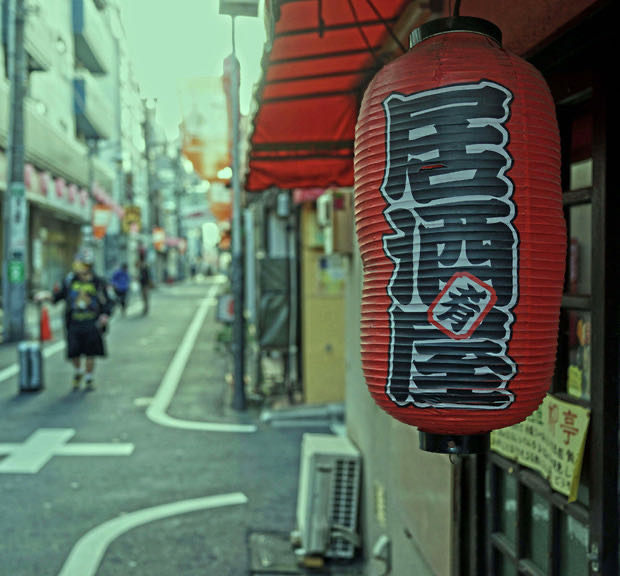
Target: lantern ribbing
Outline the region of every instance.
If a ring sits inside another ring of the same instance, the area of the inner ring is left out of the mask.
[[[480,32],[493,26],[483,21],[474,22],[476,32],[441,30],[445,22],[437,21],[430,28],[442,32],[420,40],[404,55],[383,68],[371,82],[363,98],[355,133],[355,220],[364,273],[361,326],[362,365],[370,393],[379,406],[394,417],[429,434],[466,436],[478,435],[522,421],[537,408],[546,393],[553,373],[565,261],[566,236],[561,197],[559,136],[552,98],[542,76],[528,63],[503,49],[495,39]],[[450,18],[449,26],[458,26],[459,18]]]

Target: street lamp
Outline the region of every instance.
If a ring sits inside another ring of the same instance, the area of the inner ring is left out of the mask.
[[[235,49],[235,17],[240,16],[258,17],[258,0],[220,0],[219,13],[230,15],[232,19],[232,54],[227,60],[232,69],[229,70],[231,83],[230,88],[232,123],[232,177],[233,199],[232,238],[232,272],[234,307],[233,341],[234,361],[234,387],[233,408],[240,411],[245,409],[246,405],[244,382],[244,333],[243,310],[243,270],[242,247],[241,192],[239,151],[239,137],[240,103],[239,89],[240,77],[240,68]]]

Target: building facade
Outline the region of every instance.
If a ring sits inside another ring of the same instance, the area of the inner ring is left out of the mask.
[[[99,0],[47,0],[28,4],[25,16],[24,44],[27,60],[27,83],[24,103],[25,185],[29,211],[27,289],[29,294],[39,289],[48,289],[63,276],[70,267],[73,256],[81,244],[89,242],[95,249],[97,269],[105,274],[122,258],[127,246],[120,225],[126,200],[144,194],[142,121],[139,89],[132,75],[118,3]],[[9,88],[6,63],[7,55],[8,0],[3,0],[2,5],[2,40],[0,46],[0,189],[5,192],[6,150],[9,115]],[[93,236],[93,207],[104,206],[109,213],[106,237]]]

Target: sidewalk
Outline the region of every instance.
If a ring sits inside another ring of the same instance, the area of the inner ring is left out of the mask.
[[[23,340],[38,340],[40,331],[40,308],[36,303],[29,302],[26,307],[25,318],[25,326],[26,338]],[[57,305],[46,304],[49,314],[50,322],[50,326],[53,338],[52,343],[64,339],[64,305],[60,303]],[[17,361],[17,350],[18,342],[6,343],[2,342],[2,322],[3,312],[0,308],[0,369],[4,369]]]

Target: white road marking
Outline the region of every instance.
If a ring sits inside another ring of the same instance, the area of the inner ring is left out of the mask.
[[[57,353],[64,350],[66,347],[65,341],[59,341],[44,347],[42,353],[44,358],[48,358]]]
[[[142,407],[149,406],[151,403],[153,399],[150,397],[142,397],[138,398],[134,398],[134,405],[137,407]]]
[[[42,354],[44,358],[48,358],[57,353],[65,349],[66,345],[64,341],[60,341],[52,344],[48,346],[43,347]],[[3,382],[15,376],[19,373],[19,367],[17,363],[15,363],[1,370],[0,371],[0,382]]]
[[[166,412],[173,398],[206,316],[214,300],[214,293],[218,286],[212,286],[208,294],[202,301],[190,325],[169,366],[153,399],[146,411],[147,417],[156,424],[179,429],[200,431],[238,433],[254,433],[258,428],[254,425],[246,425],[183,420],[169,416]]]
[[[235,505],[245,504],[249,501],[243,493],[232,493],[223,495],[187,500],[177,502],[145,509],[120,516],[96,527],[84,535],[74,546],[60,572],[58,576],[94,576],[109,545],[117,538],[129,530],[144,524],[176,515],[197,511]]]
[[[68,456],[126,456],[132,454],[134,449],[133,444],[123,443],[84,443],[66,444],[75,434],[75,429],[64,429],[42,428],[35,431],[23,444],[13,443],[0,443],[0,455],[9,455],[0,462],[0,473],[9,474],[36,474],[50,461],[53,456],[61,455]]]
[[[17,364],[13,364],[1,370],[0,371],[0,382],[3,382],[17,375],[19,370]]]

